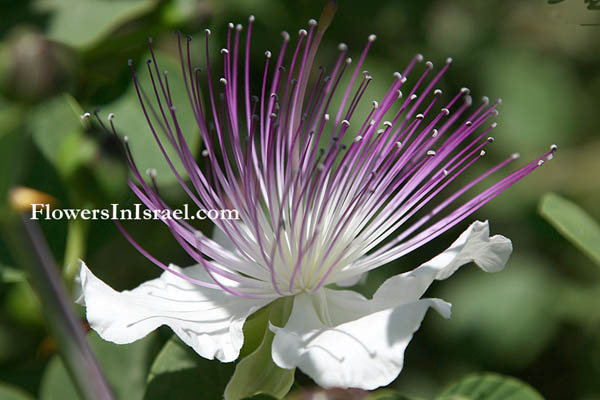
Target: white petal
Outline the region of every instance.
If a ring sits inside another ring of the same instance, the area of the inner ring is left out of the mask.
[[[446,251],[412,271],[389,278],[377,291],[371,301],[356,292],[324,289],[313,295],[306,294],[297,296],[288,323],[282,328],[271,326],[272,330],[276,333],[272,349],[273,358],[276,364],[283,368],[298,367],[314,379],[319,385],[327,387],[355,387],[370,390],[388,384],[395,379],[402,369],[405,348],[418,328],[428,308],[433,307],[445,317],[450,317],[450,304],[438,299],[420,299],[433,280],[445,279],[466,263],[473,262],[486,271],[493,272],[503,268],[512,250],[511,242],[505,237],[498,235],[490,237],[488,223],[477,221],[470,226]]]
[[[393,277],[384,282],[375,294],[373,300],[378,303],[380,309],[394,306],[419,299],[434,280],[442,280],[448,278],[460,267],[472,261],[486,272],[496,272],[503,269],[512,251],[512,242],[502,235],[489,236],[489,227],[488,222],[476,221],[464,232],[459,237],[451,246],[442,253],[413,270]]]
[[[203,357],[210,359],[216,358],[224,362],[230,362],[237,358],[243,343],[242,328],[246,318],[251,314],[271,301],[240,298],[218,290],[204,288],[188,282],[165,271],[159,278],[144,283],[130,291],[117,292],[98,278],[81,261],[81,269],[78,281],[81,285],[81,297],[77,300],[86,306],[87,318],[91,326],[103,339],[120,344],[130,343],[143,337],[160,326],[167,325],[188,345]],[[200,280],[211,281],[202,267],[195,266],[182,269],[172,265],[173,269]]]
[[[368,274],[367,272],[363,272],[365,273],[355,275],[337,282],[335,284],[340,287],[351,287],[361,283],[361,284],[365,282]]]
[[[347,291],[336,291],[325,289],[314,295],[303,294],[295,298],[293,309],[285,328],[271,327],[275,334],[272,350],[273,361],[282,368],[298,367],[323,387],[360,388],[370,390],[389,384],[397,377],[403,366],[404,352],[414,333],[419,327],[427,309],[433,306],[444,315],[449,315],[449,304],[437,299],[424,299],[360,316],[368,308],[371,301],[356,296]],[[346,304],[343,317],[353,319],[338,325],[331,325],[322,321],[333,316],[340,311],[337,307],[327,307],[334,303],[341,305]]]

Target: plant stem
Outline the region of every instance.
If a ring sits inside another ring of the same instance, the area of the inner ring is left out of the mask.
[[[103,400],[114,400],[114,396],[111,391],[104,375],[86,339],[81,325],[75,315],[73,307],[63,283],[52,255],[38,224],[23,213],[20,217],[22,224],[15,223],[15,228],[19,229],[29,248],[25,259],[29,261],[25,263],[29,271],[31,284],[41,301],[42,308],[50,329],[57,343],[64,362],[77,388],[84,399]]]

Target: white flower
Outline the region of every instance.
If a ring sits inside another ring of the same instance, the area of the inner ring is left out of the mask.
[[[444,252],[415,269],[388,279],[370,300],[353,291],[322,288],[314,293],[305,292],[295,295],[292,312],[286,325],[282,327],[270,326],[275,335],[272,347],[273,360],[279,366],[287,369],[298,367],[323,387],[349,387],[372,389],[386,385],[393,381],[402,369],[405,349],[421,322],[428,308],[432,307],[446,318],[450,316],[450,304],[440,299],[421,298],[432,281],[446,279],[465,263],[474,262],[485,271],[494,272],[503,268],[512,250],[511,241],[500,235],[489,237],[488,222],[475,222]],[[86,306],[88,322],[104,339],[121,344],[138,340],[161,325],[168,325],[187,344],[203,357],[228,362],[236,359],[243,344],[242,328],[245,320],[250,314],[277,298],[276,294],[267,299],[246,299],[221,291],[197,286],[165,271],[161,277],[144,283],[132,291],[117,292],[96,277],[82,261],[80,276],[82,295],[80,299]],[[170,267],[196,279],[211,282],[203,267],[197,266],[182,269]]]
[[[352,291],[330,289],[332,284],[353,285],[369,271],[392,262],[441,235],[553,157],[555,147],[459,205],[454,204],[475,185],[518,158],[514,154],[456,190],[448,186],[485,155],[484,149],[494,141],[489,136],[500,100],[492,103],[485,97],[476,105],[464,87],[442,104],[442,91],[435,87],[452,62],[449,58],[436,74],[433,65],[418,54],[403,71],[394,74],[388,91],[371,104],[366,116],[355,113],[373,77],[362,68],[367,53],[376,38],[372,35],[353,68],[347,45],[339,45],[339,55],[328,76],[323,68],[309,85],[314,57],[324,30],[311,20],[309,30],[302,30],[291,60],[285,61],[291,35],[284,33],[279,55],[267,51],[260,82],[250,82],[251,17],[244,42],[240,26],[229,25],[227,47],[221,51],[224,66],[222,79],[213,76],[207,59],[208,90],[199,91],[201,72],[191,68],[190,46],[179,40],[182,72],[204,147],[204,161],[198,164],[177,123],[177,108],[152,52],[147,72],[152,75],[152,90],[143,91],[131,65],[136,90],[153,136],[183,189],[201,210],[236,208],[240,220],[214,220],[220,240],[210,240],[186,221],[163,219],[180,246],[199,264],[185,269],[165,265],[136,243],[117,222],[118,226],[137,249],[166,273],[130,291],[116,292],[93,275],[82,262],[80,280],[89,323],[104,339],[123,344],[136,340],[165,324],[201,356],[228,362],[236,359],[244,342],[242,326],[249,315],[277,299],[293,296],[291,315],[284,326],[269,326],[275,335],[271,348],[273,361],[283,369],[298,367],[322,386],[372,389],[389,383],[401,372],[405,348],[430,306],[448,318],[451,305],[439,299],[421,298],[431,282],[447,278],[460,266],[472,261],[486,271],[497,271],[504,267],[512,248],[509,240],[501,236],[489,237],[488,222],[474,222],[449,249],[420,267],[387,280],[370,300]],[[131,189],[150,210],[169,210],[155,186],[155,173],[149,173],[151,184],[142,178],[126,139],[126,157],[132,172]],[[177,160],[171,160],[164,148],[165,138],[175,150]],[[184,166],[190,182],[185,182],[173,164]],[[207,57],[210,31],[206,30]],[[333,101],[335,93],[341,91],[340,99]],[[240,43],[246,43],[243,58]],[[411,88],[404,87],[410,76]]]

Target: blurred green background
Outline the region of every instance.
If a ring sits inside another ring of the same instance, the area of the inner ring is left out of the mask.
[[[600,217],[600,30],[600,11],[587,10],[584,0],[568,0],[552,5],[543,0],[376,1],[340,0],[338,14],[326,35],[318,60],[327,65],[335,59],[335,46],[342,41],[349,45],[351,55],[358,56],[370,32],[379,36],[364,66],[376,78],[368,93],[375,99],[386,89],[393,71],[402,69],[417,51],[439,65],[450,55],[456,60],[440,86],[452,92],[467,85],[475,96],[503,97],[494,144],[489,150],[490,163],[518,151],[524,161],[537,157],[553,143],[559,144],[558,157],[479,211],[475,217],[490,220],[492,231],[512,238],[515,252],[504,272],[486,275],[473,267],[465,268],[449,280],[436,283],[429,293],[453,303],[453,318],[447,321],[431,313],[407,350],[404,371],[391,386],[408,395],[429,397],[451,382],[471,372],[490,371],[515,376],[537,388],[547,399],[600,399],[600,268],[563,238],[536,211],[542,194],[553,191],[573,200],[598,221]],[[10,187],[24,185],[53,195],[61,208],[100,207],[116,202],[125,207],[136,201],[126,186],[127,173],[119,145],[105,132],[78,119],[81,112],[99,109],[103,117],[114,111],[118,129],[131,137],[136,157],[143,167],[155,166],[158,153],[137,104],[126,60],[130,59],[145,69],[146,38],[152,35],[162,67],[178,74],[174,28],[198,38],[206,27],[213,29],[212,48],[216,60],[229,21],[246,24],[249,13],[257,16],[253,48],[255,76],[261,75],[264,50],[278,50],[281,29],[294,33],[312,17],[318,18],[323,2],[312,0],[168,0],[3,0],[0,27],[0,218],[8,215],[7,198]],[[19,388],[37,399],[68,398],[52,386],[67,379],[57,365],[56,348],[46,329],[39,302],[19,273],[20,261],[14,248],[19,239],[8,225],[3,225],[0,242],[0,381]],[[58,263],[70,265],[79,256],[100,276],[118,290],[127,289],[161,272],[132,248],[111,222],[42,221],[42,226]],[[118,347],[96,341],[104,365],[117,365],[110,373],[124,381],[116,390],[121,398],[138,398],[151,361],[170,334],[162,330],[140,344]],[[135,238],[161,260],[187,266],[192,262],[161,223],[135,222],[125,224]],[[413,267],[445,248],[468,224],[464,224],[395,264],[373,272],[359,289],[369,294],[388,276]],[[185,202],[171,175],[159,173],[162,194],[173,204]],[[181,119],[195,147],[199,147],[191,113]],[[192,41],[195,63],[204,64],[202,41]],[[188,103],[183,90],[173,78],[175,103]],[[297,373],[298,388],[311,388],[311,380]]]

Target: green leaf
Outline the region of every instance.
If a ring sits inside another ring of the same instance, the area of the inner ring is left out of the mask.
[[[25,272],[19,269],[0,264],[0,282],[5,283],[16,283],[25,281],[26,277]]]
[[[38,297],[32,289],[28,282],[24,281],[10,286],[6,294],[3,313],[9,316],[15,321],[20,324],[32,326],[43,326],[45,322]]]
[[[537,391],[527,384],[514,378],[490,373],[469,376],[445,389],[435,400],[539,400],[543,400],[543,398]]]
[[[600,225],[588,214],[576,204],[554,193],[548,193],[541,200],[539,206],[539,213],[543,217],[551,224],[566,238],[597,264],[600,265]]]
[[[200,398],[209,399],[221,399],[227,380],[233,371],[233,363],[221,363],[215,360],[208,360],[197,354],[174,335],[164,346],[154,361],[147,379],[147,388],[143,400],[182,399]]]
[[[157,3],[153,0],[122,0],[118,1],[96,0],[88,0],[84,1],[76,0],[38,0],[33,4],[37,10],[51,13],[46,33],[50,39],[56,40],[75,47],[89,47],[104,37],[107,33],[129,21],[139,17],[154,9]]]
[[[294,382],[294,369],[289,370],[280,368],[273,361],[271,351],[274,334],[269,328],[265,323],[263,340],[257,349],[239,361],[234,373],[225,390],[225,400],[237,400],[258,394],[268,394],[278,398],[283,398],[289,391]],[[273,303],[269,315],[270,322],[277,326],[284,326],[290,316],[293,299],[289,298],[283,298]]]
[[[240,359],[254,352],[261,344],[264,338],[265,329],[268,325],[269,318],[273,303],[272,303],[260,309],[247,318],[244,324],[243,329],[244,341],[242,349],[240,351]]]
[[[35,399],[31,395],[19,388],[15,386],[6,383],[0,382],[0,399],[5,400],[31,400]]]
[[[0,99],[0,171],[10,171],[10,173],[4,173],[0,174],[0,206],[5,205],[10,188],[22,179],[23,172],[25,171],[29,160],[29,147],[30,143],[27,136],[23,133],[22,126],[23,115],[26,113],[19,107],[15,106],[11,106]]]
[[[121,136],[128,136],[131,149],[135,162],[142,173],[151,168],[157,170],[157,180],[159,184],[176,183],[176,177],[165,160],[159,146],[156,142],[141,107],[135,87],[132,83],[125,94],[117,101],[102,108],[115,115],[114,123],[118,132]],[[200,136],[181,73],[181,68],[178,60],[165,53],[157,52],[156,58],[159,65],[159,71],[169,70],[168,80],[170,92],[176,115],[178,124],[189,147],[193,154],[197,153]],[[164,125],[164,121],[157,122],[149,108],[150,104],[156,111],[157,115],[161,115],[152,86],[152,82],[145,62],[141,62],[136,73],[139,82],[151,103],[146,102],[146,108],[159,138],[177,171],[185,178],[183,165],[179,160],[177,153],[168,141],[166,134],[160,129],[160,124]],[[167,118],[173,128],[173,123],[169,114]],[[161,96],[162,107],[167,107]],[[144,60],[150,56],[145,56]]]
[[[130,400],[142,399],[146,382],[146,373],[153,351],[155,341],[154,334],[128,345],[119,345],[105,341],[92,331],[88,336],[88,340],[117,398]],[[49,363],[42,379],[39,400],[64,399],[62,400],[81,399],[68,374],[59,356],[54,356]]]
[[[395,391],[387,389],[379,390],[374,392],[370,393],[366,400],[418,400],[414,397],[409,397]]]
[[[453,305],[452,318],[448,320],[438,319],[431,320],[436,334],[434,340],[440,340],[446,345],[463,352],[464,357],[471,357],[476,361],[488,366],[490,362],[506,368],[524,368],[538,356],[555,336],[559,325],[559,315],[557,311],[559,283],[558,277],[542,262],[535,256],[513,255],[504,271],[494,274],[485,274],[475,268],[467,268],[449,285],[444,285],[438,295]]]
[[[83,127],[80,117],[83,111],[75,99],[67,94],[62,94],[40,105],[33,110],[29,121],[35,143],[45,157],[59,172],[64,177],[69,177],[83,163],[89,162],[97,152],[97,144],[83,135]]]

